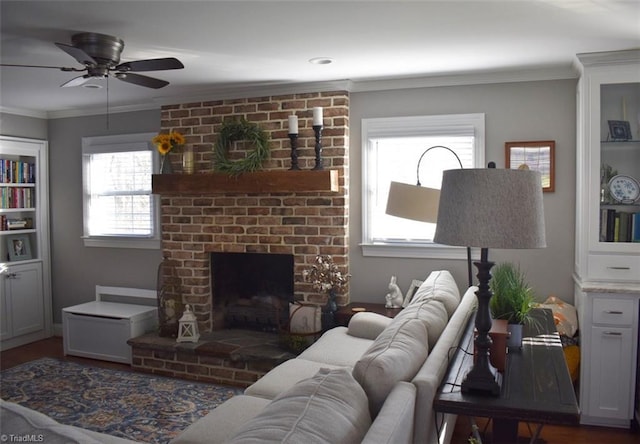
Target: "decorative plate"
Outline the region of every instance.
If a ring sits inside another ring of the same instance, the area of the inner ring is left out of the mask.
[[[629,176],[623,175],[616,175],[610,180],[608,185],[611,194],[614,199],[619,202],[629,204],[635,202],[640,196],[640,185],[637,180]]]

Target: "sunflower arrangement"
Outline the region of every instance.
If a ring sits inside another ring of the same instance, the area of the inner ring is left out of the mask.
[[[155,136],[152,140],[152,142],[156,147],[159,153],[162,157],[160,171],[163,171],[164,164],[168,153],[174,149],[177,149],[181,147],[185,144],[185,140],[184,136],[180,132],[172,131],[167,134],[159,134]]]
[[[340,271],[338,267],[334,262],[332,256],[328,255],[318,255],[315,259],[315,263],[308,269],[303,271],[303,279],[307,282],[311,282],[314,290],[319,291],[333,291],[341,289],[346,285],[351,275],[345,275]]]

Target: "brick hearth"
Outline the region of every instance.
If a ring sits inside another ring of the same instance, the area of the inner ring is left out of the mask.
[[[132,346],[133,358],[132,366],[136,369],[155,374],[213,383],[247,387],[274,367],[295,356],[280,346],[278,335],[248,330],[221,330],[204,334],[197,343],[177,343],[175,339],[160,337],[156,334],[149,334],[128,340],[128,344]]]

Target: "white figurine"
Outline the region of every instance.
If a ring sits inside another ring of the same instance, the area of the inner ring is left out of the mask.
[[[386,302],[385,307],[388,308],[401,308],[404,299],[402,293],[400,289],[396,283],[396,276],[392,276],[389,284],[388,288],[390,292],[386,294],[385,298]]]

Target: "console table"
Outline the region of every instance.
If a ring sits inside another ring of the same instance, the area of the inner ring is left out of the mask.
[[[517,442],[518,421],[539,423],[531,442],[535,442],[543,424],[579,425],[579,408],[564,356],[560,339],[555,327],[550,310],[536,309],[535,314],[537,321],[535,326],[525,326],[522,349],[510,350],[507,357],[505,370],[503,376],[497,375],[502,388],[498,397],[485,394],[463,394],[459,386],[471,367],[473,358],[474,316],[470,321],[459,348],[453,357],[445,377],[433,404],[436,412],[459,414],[471,417],[488,417],[493,419],[492,444]]]

